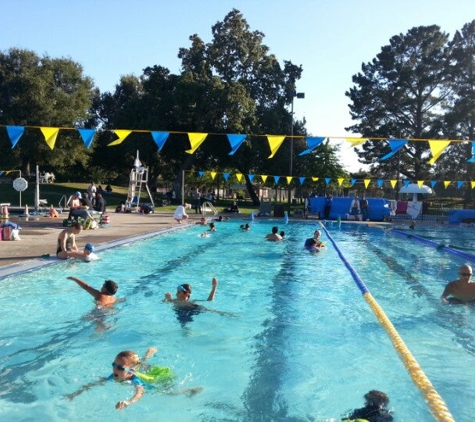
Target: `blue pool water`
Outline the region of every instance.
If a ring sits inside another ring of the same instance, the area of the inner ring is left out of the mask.
[[[338,420],[350,410],[363,405],[363,395],[372,388],[387,392],[397,421],[433,421],[430,410],[404,367],[385,332],[362,297],[351,276],[324,233],[327,250],[315,256],[303,250],[303,242],[319,226],[314,223],[253,222],[251,232],[239,231],[241,221],[217,223],[218,231],[205,238],[199,236],[204,228],[197,226],[100,252],[100,262],[62,262],[42,269],[5,278],[1,283],[0,307],[2,315],[0,343],[0,419],[20,421],[130,421],[315,421]],[[379,228],[353,224],[332,225],[327,228],[346,258],[380,304],[457,421],[470,421],[475,411],[475,388],[472,372],[475,362],[475,310],[467,306],[448,306],[438,300],[446,283],[456,277],[458,268],[466,260]],[[117,411],[114,403],[132,397],[134,387],[112,383],[92,388],[71,401],[63,398],[83,385],[110,374],[112,361],[119,351],[130,349],[142,354],[151,345],[160,349],[150,363],[172,367],[177,389],[201,386],[203,391],[194,397],[165,395],[159,388],[148,390],[142,400],[125,410]],[[233,315],[204,312],[197,315],[178,315],[171,304],[162,302],[166,291],[175,295],[177,284],[191,283],[194,299],[207,299],[213,276],[220,280],[215,300],[201,304]],[[119,284],[118,296],[127,299],[101,317],[105,326],[97,323],[92,297],[67,278],[71,274],[98,288],[110,277]],[[468,229],[426,227],[413,233],[471,249],[473,235]],[[286,232],[286,240],[278,244],[262,240],[276,223]]]

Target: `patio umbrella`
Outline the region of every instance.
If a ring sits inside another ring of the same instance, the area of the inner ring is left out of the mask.
[[[413,201],[417,201],[417,194],[430,194],[432,193],[432,189],[428,186],[424,185],[420,186],[419,185],[415,183],[411,183],[406,186],[402,187],[399,192],[400,193],[408,193],[408,194],[412,193],[413,195]]]

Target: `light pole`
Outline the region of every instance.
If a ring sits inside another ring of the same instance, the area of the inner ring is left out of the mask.
[[[291,140],[290,145],[290,149],[289,172],[289,176],[292,177],[293,175],[293,126],[294,118],[293,120],[294,112],[294,98],[296,97],[300,99],[304,99],[306,94],[301,92],[297,93],[295,90],[292,92],[291,111],[291,121],[290,134]],[[290,183],[288,186],[288,215],[290,218],[291,204],[291,193],[292,191]]]

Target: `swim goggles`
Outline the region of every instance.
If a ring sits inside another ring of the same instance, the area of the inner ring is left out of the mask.
[[[112,367],[117,369],[121,371],[125,371],[129,373],[133,373],[132,368],[121,366],[123,365],[119,365],[114,362],[112,362]]]

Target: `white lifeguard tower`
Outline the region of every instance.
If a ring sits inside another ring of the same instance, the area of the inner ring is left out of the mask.
[[[141,193],[142,189],[142,185],[144,185],[150,199],[150,202],[154,208],[154,203],[152,195],[147,184],[148,180],[148,167],[143,166],[139,158],[139,152],[137,149],[137,154],[136,158],[134,162],[134,166],[131,170],[129,178],[128,197],[127,195],[126,207],[131,209],[135,206],[137,210],[140,202]]]

